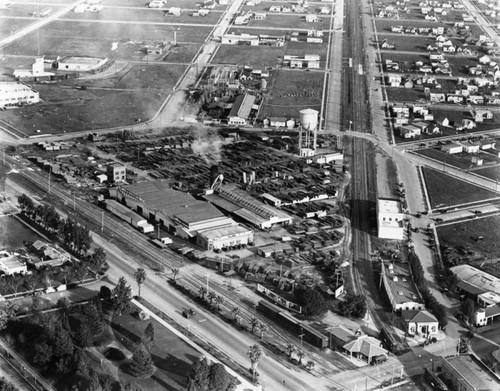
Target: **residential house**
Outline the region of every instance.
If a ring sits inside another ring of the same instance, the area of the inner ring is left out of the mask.
[[[462,143],[464,151],[465,152],[470,154],[474,153],[478,153],[480,149],[480,145],[478,142],[474,142],[472,143],[468,142],[466,143]]]
[[[399,87],[401,83],[402,79],[402,76],[399,74],[389,74],[388,77],[388,83],[390,87]]]
[[[485,103],[489,105],[500,105],[500,96],[485,95],[484,97],[486,101]]]
[[[254,15],[254,19],[257,20],[265,20],[267,15],[265,12],[256,12]]]
[[[397,125],[405,125],[409,123],[409,118],[405,116],[400,113],[398,113],[394,118],[394,124]]]
[[[408,79],[403,83],[403,87],[409,89],[415,88],[414,87],[414,82],[412,80]]]
[[[429,96],[429,100],[432,102],[436,103],[441,102],[445,102],[446,100],[446,95],[443,93],[439,93],[431,92]]]
[[[448,94],[447,97],[447,102],[450,102],[458,104],[462,104],[464,101],[464,97],[463,95],[455,94]]]
[[[402,317],[406,324],[406,330],[409,336],[422,336],[427,338],[438,335],[438,329],[439,323],[435,316],[426,310],[409,310],[405,311],[402,311]]]
[[[282,127],[286,127],[287,118],[283,117],[271,117],[270,116],[269,121],[270,126],[278,128]]]
[[[479,63],[485,65],[489,65],[491,62],[491,58],[487,55],[485,55],[483,56],[478,59]]]
[[[397,114],[399,113],[405,116],[406,117],[408,117],[410,113],[410,109],[409,106],[400,104],[394,104],[391,108],[393,114]]]
[[[318,15],[314,14],[307,14],[305,17],[305,21],[309,23],[314,23],[318,22]]]
[[[468,98],[468,102],[469,102],[472,104],[476,104],[480,105],[484,104],[484,97],[481,95],[470,95]]]
[[[412,125],[417,127],[420,128],[420,129],[422,133],[426,133],[428,132],[429,124],[427,122],[423,122],[419,121],[417,122],[413,122]]]
[[[408,124],[408,125],[403,126],[399,126],[400,136],[406,139],[416,138],[416,137],[421,135],[421,128],[413,125]]]

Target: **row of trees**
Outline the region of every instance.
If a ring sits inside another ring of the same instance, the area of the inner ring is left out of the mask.
[[[448,323],[448,319],[446,307],[439,303],[435,297],[433,296],[428,287],[424,275],[424,271],[418,256],[411,250],[408,255],[408,261],[410,265],[413,279],[423,299],[425,306],[438,320],[440,328],[445,328]]]
[[[226,371],[224,365],[217,363],[211,363],[206,357],[202,357],[192,365],[189,376],[187,391],[230,391],[234,390],[237,384],[237,380]]]
[[[59,237],[65,245],[79,255],[85,256],[90,248],[92,243],[92,238],[89,229],[69,218],[65,219],[61,218],[53,206],[45,203],[35,204],[30,197],[23,193],[18,198],[18,203],[22,212],[31,219],[36,221],[49,232]]]

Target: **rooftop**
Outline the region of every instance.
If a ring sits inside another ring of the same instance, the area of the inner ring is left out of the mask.
[[[199,235],[209,240],[215,240],[236,235],[242,234],[246,234],[253,231],[240,225],[232,225],[234,226],[222,227],[224,228],[211,229],[197,232]]]
[[[408,264],[402,263],[393,263],[389,264],[383,264],[384,269],[388,282],[390,288],[394,297],[395,302],[399,304],[410,302],[422,303],[416,288],[413,283]],[[393,272],[390,272],[392,268]]]
[[[494,391],[500,389],[500,382],[485,369],[475,360],[469,355],[461,355],[444,358],[445,363],[454,370],[456,378],[461,380],[462,383],[468,384],[476,390],[481,391]]]
[[[245,94],[243,95],[239,95],[236,99],[229,113],[229,117],[239,117],[245,119],[249,117],[252,107],[255,101],[255,95]]]
[[[401,204],[400,202],[396,200],[378,198],[378,203],[379,213],[392,213],[397,214],[402,213]]]
[[[430,313],[429,311],[425,310],[405,310],[407,311],[402,311],[402,316],[405,321],[412,323],[430,323],[434,322],[437,323],[438,321],[435,316]]]
[[[476,293],[492,292],[500,294],[500,279],[488,273],[482,271],[472,266],[468,265],[459,265],[451,268],[452,272],[465,284],[459,284],[460,288],[468,291],[467,287],[475,288]]]
[[[2,265],[1,269],[6,270],[6,271],[19,268],[24,266],[24,263],[21,262],[16,255],[13,254],[8,256],[2,257],[0,257],[0,264]]]
[[[23,91],[27,92],[32,91],[36,91],[24,84],[19,82],[0,82],[0,93],[4,93],[15,92]]]
[[[67,56],[69,57],[65,57],[58,62],[63,63],[76,63],[90,65],[96,65],[96,66],[102,61],[106,59],[104,58],[93,57],[77,56]]]

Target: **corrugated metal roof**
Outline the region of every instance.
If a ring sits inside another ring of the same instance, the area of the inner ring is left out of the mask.
[[[246,120],[249,116],[253,105],[255,101],[255,96],[248,94],[243,95],[239,95],[236,99],[229,113],[229,117],[238,117]]]

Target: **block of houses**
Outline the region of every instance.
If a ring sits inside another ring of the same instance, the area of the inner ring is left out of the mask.
[[[402,311],[402,317],[405,322],[408,335],[413,336],[421,336],[427,338],[438,335],[438,329],[439,323],[435,316],[426,310],[408,310],[406,311]]]
[[[446,153],[451,154],[463,153],[463,145],[458,143],[449,143],[441,146],[441,150]]]
[[[464,152],[469,153],[478,153],[480,149],[480,144],[476,142],[475,143],[471,143],[467,142],[468,143],[462,143]]]
[[[269,12],[273,12],[280,13],[281,11],[281,7],[279,6],[272,6],[269,8]]]
[[[428,132],[429,124],[427,122],[417,121],[418,122],[413,122],[412,125],[417,127],[420,128],[420,129],[422,133],[426,133]]]
[[[485,95],[484,97],[486,102],[485,103],[489,105],[500,105],[500,97],[498,96],[489,95]]]
[[[400,136],[406,139],[416,138],[417,137],[421,135],[421,129],[418,127],[413,125],[407,124],[409,125],[399,126]]]

